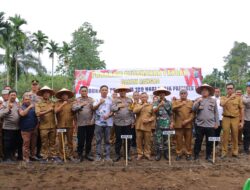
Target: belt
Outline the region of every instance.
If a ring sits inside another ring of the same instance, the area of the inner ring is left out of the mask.
[[[239,116],[233,117],[235,116],[224,116],[222,117],[233,118],[237,118]]]

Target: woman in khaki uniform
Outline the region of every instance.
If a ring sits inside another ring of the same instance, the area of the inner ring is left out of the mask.
[[[135,104],[133,111],[136,115],[137,113],[136,123],[135,128],[136,126],[136,137],[137,151],[138,157],[137,155],[137,160],[141,160],[143,156],[144,155],[148,160],[152,160],[151,157],[151,130],[155,128],[155,115],[153,110],[153,106],[147,102],[148,100],[148,96],[145,92],[141,94],[141,103],[139,104]],[[144,145],[144,151],[143,148],[143,143]]]

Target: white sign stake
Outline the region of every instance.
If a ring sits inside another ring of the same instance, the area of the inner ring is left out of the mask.
[[[216,141],[220,141],[220,137],[209,137],[208,141],[209,139],[209,141],[213,141],[213,163],[215,163],[215,152],[216,146],[215,148]]]
[[[128,147],[127,140],[130,139],[132,139],[132,135],[121,135],[121,139],[125,139],[125,150],[126,164],[126,168],[128,165],[128,149],[127,151]]]
[[[63,133],[67,131],[66,129],[57,129],[57,133],[60,133],[61,134],[62,142],[63,150],[64,158],[64,162],[66,162],[66,157],[65,148],[64,135]]]
[[[173,130],[166,130],[168,131],[163,131],[163,135],[168,135],[168,149],[169,161],[169,165],[171,165],[171,135],[174,135],[175,133],[175,131]]]

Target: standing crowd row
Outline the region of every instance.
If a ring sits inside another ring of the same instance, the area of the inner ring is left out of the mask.
[[[228,157],[228,145],[231,137],[233,157],[238,157],[239,153],[238,139],[239,131],[243,130],[244,140],[244,153],[249,154],[250,132],[250,83],[247,83],[246,94],[242,96],[235,94],[234,84],[230,83],[226,85],[226,96],[220,97],[220,89],[212,87],[206,84],[200,86],[195,90],[201,96],[193,101],[188,99],[188,93],[187,89],[181,89],[178,97],[173,97],[171,102],[165,98],[171,93],[164,88],[160,88],[153,92],[154,96],[152,104],[148,101],[149,97],[146,92],[133,92],[133,98],[127,97],[127,93],[131,92],[130,88],[124,85],[115,89],[112,97],[108,97],[109,87],[103,84],[100,88],[100,98],[94,99],[88,96],[88,86],[82,86],[79,92],[81,96],[73,100],[74,93],[64,88],[56,93],[47,86],[39,88],[39,81],[33,79],[31,91],[24,94],[20,104],[17,98],[17,92],[7,87],[2,91],[2,99],[0,99],[0,157],[7,162],[18,160],[23,160],[27,162],[40,160],[46,162],[50,160],[61,161],[64,157],[64,150],[66,150],[66,159],[82,161],[86,159],[90,161],[99,161],[104,160],[118,162],[121,158],[121,149],[123,144],[122,135],[132,135],[132,139],[129,139],[127,148],[128,160],[131,160],[131,143],[136,149],[137,153],[136,160],[145,158],[152,161],[152,143],[155,149],[155,160],[159,161],[162,156],[168,161],[168,151],[166,130],[175,130],[176,148],[176,160],[180,161],[184,155],[187,160],[198,160],[204,136],[206,137],[206,160],[211,162],[211,155],[213,147],[209,137],[220,137],[223,129],[221,159]],[[73,134],[75,128],[77,132],[77,150],[78,157],[74,156],[73,143]],[[115,157],[111,160],[110,153],[111,143],[115,137]],[[56,145],[57,129],[65,129],[62,135],[58,135],[59,149]],[[91,149],[94,136],[96,141],[96,152],[94,158]],[[192,140],[195,134],[195,143],[192,151]],[[52,96],[56,97],[57,101],[51,100]],[[63,138],[67,142],[64,147]],[[102,144],[104,140],[104,151]]]

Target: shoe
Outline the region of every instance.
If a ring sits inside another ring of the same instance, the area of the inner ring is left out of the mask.
[[[152,157],[150,156],[145,156],[148,161],[153,161]]]
[[[89,161],[94,161],[93,155],[92,157],[90,154],[86,155],[85,158]]]
[[[28,159],[31,161],[40,161],[42,159],[40,159],[35,156],[31,157]]]
[[[179,155],[176,156],[176,161],[180,161],[181,160],[181,156]]]
[[[41,160],[40,158],[40,163],[48,163],[49,161],[49,159],[47,158],[42,158]]]
[[[245,150],[243,154],[248,155],[250,154],[250,151],[249,150]]]
[[[74,162],[76,162],[78,160],[76,159],[72,156],[68,157],[67,160]]]
[[[95,160],[96,162],[100,162],[102,160],[100,156],[97,156]]]
[[[164,150],[164,158],[167,160],[169,160],[168,155],[168,150]]]
[[[30,160],[31,159],[25,159],[27,160],[23,160],[23,163],[27,164],[31,163]]]
[[[221,155],[220,159],[221,158],[223,160],[228,156],[224,155]]]
[[[161,152],[162,151],[158,150],[157,149],[155,159],[156,161],[160,161],[161,159]]]
[[[127,161],[132,161],[132,159],[130,155],[128,155],[127,159],[129,160]]]
[[[194,160],[199,160],[199,155],[194,155]]]
[[[107,162],[113,162],[113,161],[110,157],[106,157],[105,160]]]
[[[121,156],[120,155],[116,155],[115,159],[112,161],[117,162],[121,159]]]
[[[238,155],[234,155],[233,153],[232,157],[235,158],[239,158],[239,156]]]
[[[60,163],[64,161],[60,158],[58,157],[52,157],[51,161],[58,163]]]
[[[187,161],[191,161],[192,159],[191,155],[186,155],[186,159]]]
[[[142,155],[138,155],[136,159],[138,161],[142,160],[143,155],[142,157]]]
[[[209,163],[213,163],[213,159],[212,161],[211,156],[207,156],[206,159]]]
[[[38,154],[35,156],[39,159],[43,159],[43,157],[39,154]]]
[[[84,160],[84,159],[83,155],[79,155],[78,158],[79,162],[83,162]]]
[[[3,162],[8,163],[13,163],[14,161],[12,159],[8,158],[9,159],[4,159]]]

